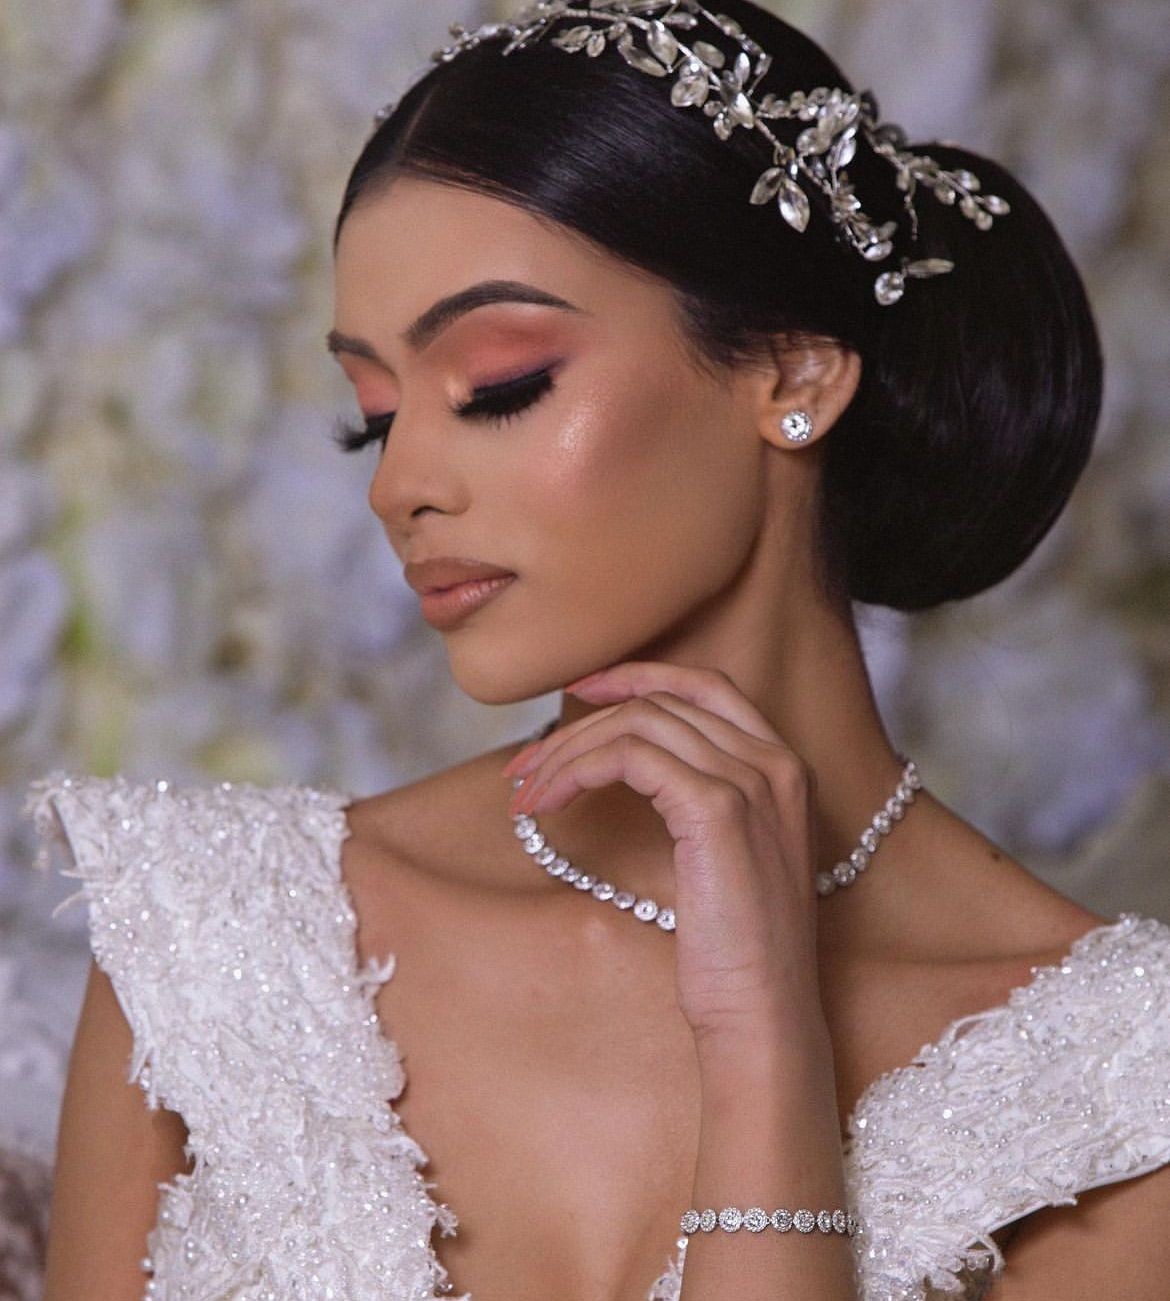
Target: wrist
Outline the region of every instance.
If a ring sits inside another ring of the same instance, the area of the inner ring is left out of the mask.
[[[832,1073],[833,1051],[828,1028],[818,1005],[810,1012],[795,1018],[789,1010],[781,1014],[758,1014],[730,1017],[695,1031],[695,1043],[701,1078],[704,1082],[739,1078],[742,1083],[777,1079],[787,1075],[822,1074],[827,1070]]]

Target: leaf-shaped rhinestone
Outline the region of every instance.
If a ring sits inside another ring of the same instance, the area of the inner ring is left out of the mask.
[[[904,276],[898,272],[888,272],[879,276],[875,284],[875,295],[880,305],[887,306],[896,302],[903,296],[905,285]]]
[[[781,182],[778,194],[779,207],[785,221],[797,231],[802,232],[806,229],[810,215],[810,207],[808,199],[802,188],[794,181],[786,177]]]
[[[569,52],[576,52],[582,49],[590,38],[593,29],[586,25],[579,25],[559,33],[551,38],[553,44]]]
[[[754,187],[750,197],[750,203],[757,205],[767,203],[776,196],[785,173],[782,167],[771,167],[761,174]]]
[[[627,33],[617,40],[617,47],[624,60],[638,70],[659,77],[668,75],[668,69],[660,62],[648,54],[638,49],[633,44],[632,39]]]
[[[916,278],[925,278],[950,272],[955,264],[949,260],[938,258],[930,258],[907,263],[905,270],[906,274]]]
[[[607,44],[605,32],[594,32],[588,39],[585,46],[586,52],[590,57],[595,57],[600,56],[605,49]]]
[[[679,52],[679,44],[677,39],[661,21],[654,21],[647,32],[647,45],[651,53],[667,65],[672,65]]]
[[[741,92],[734,96],[728,108],[729,114],[737,124],[749,128],[754,125],[754,114],[747,96]]]
[[[829,152],[827,161],[829,166],[836,170],[843,168],[851,162],[856,152],[856,137],[852,133],[840,138],[832,147]]]
[[[870,261],[880,261],[887,257],[892,251],[893,246],[890,241],[886,240],[871,244],[862,250],[863,256]]]
[[[671,98],[672,102],[676,107],[701,106],[706,102],[709,94],[709,84],[704,76],[697,77],[681,75],[672,87]]]
[[[694,55],[709,67],[720,70],[725,64],[725,56],[720,48],[703,41],[695,41],[692,47]]]

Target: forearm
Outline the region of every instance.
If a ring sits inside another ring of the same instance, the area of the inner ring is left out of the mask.
[[[774,1208],[853,1209],[847,1205],[831,1046],[826,1032],[814,1025],[800,1030],[795,1048],[791,1036],[743,1036],[708,1042],[699,1050],[703,1085],[700,1137],[691,1204],[695,1209],[761,1206],[769,1215]],[[781,1233],[771,1226],[761,1232],[713,1230],[690,1235],[679,1301],[857,1301],[852,1239],[841,1233]]]

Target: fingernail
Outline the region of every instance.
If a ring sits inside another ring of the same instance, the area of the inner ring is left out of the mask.
[[[511,776],[526,776],[539,765],[542,757],[539,748],[534,749],[521,761],[519,756],[513,761],[515,765],[511,770]]]
[[[530,782],[526,781],[524,785],[516,790],[510,802],[509,810],[511,814],[516,814],[530,811],[533,794],[533,789]]]
[[[576,680],[565,685],[564,690],[570,693],[574,693],[582,688],[586,688],[600,680],[605,671],[599,671]]]
[[[525,759],[535,751],[539,743],[529,743],[514,755],[502,769],[503,774],[515,775],[523,764]]]

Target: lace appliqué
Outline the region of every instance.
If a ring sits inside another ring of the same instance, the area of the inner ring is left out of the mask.
[[[41,833],[41,864],[53,840],[68,845],[83,889],[68,900],[87,897],[93,954],[110,977],[135,1039],[127,1078],[143,1087],[148,1105],[178,1111],[187,1125],[194,1169],[160,1186],[158,1221],[147,1239],[151,1277],[144,1281],[144,1297],[173,1299],[430,1298],[447,1277],[429,1244],[433,1224],[449,1235],[458,1222],[448,1207],[434,1204],[417,1168],[428,1160],[388,1105],[406,1082],[397,1050],[379,1031],[372,990],[392,975],[394,959],[357,970],[354,911],[340,883],[337,848],[348,833],[342,795],[303,787],[260,788],[243,785],[183,789],[55,773],[31,784],[27,808]]]

